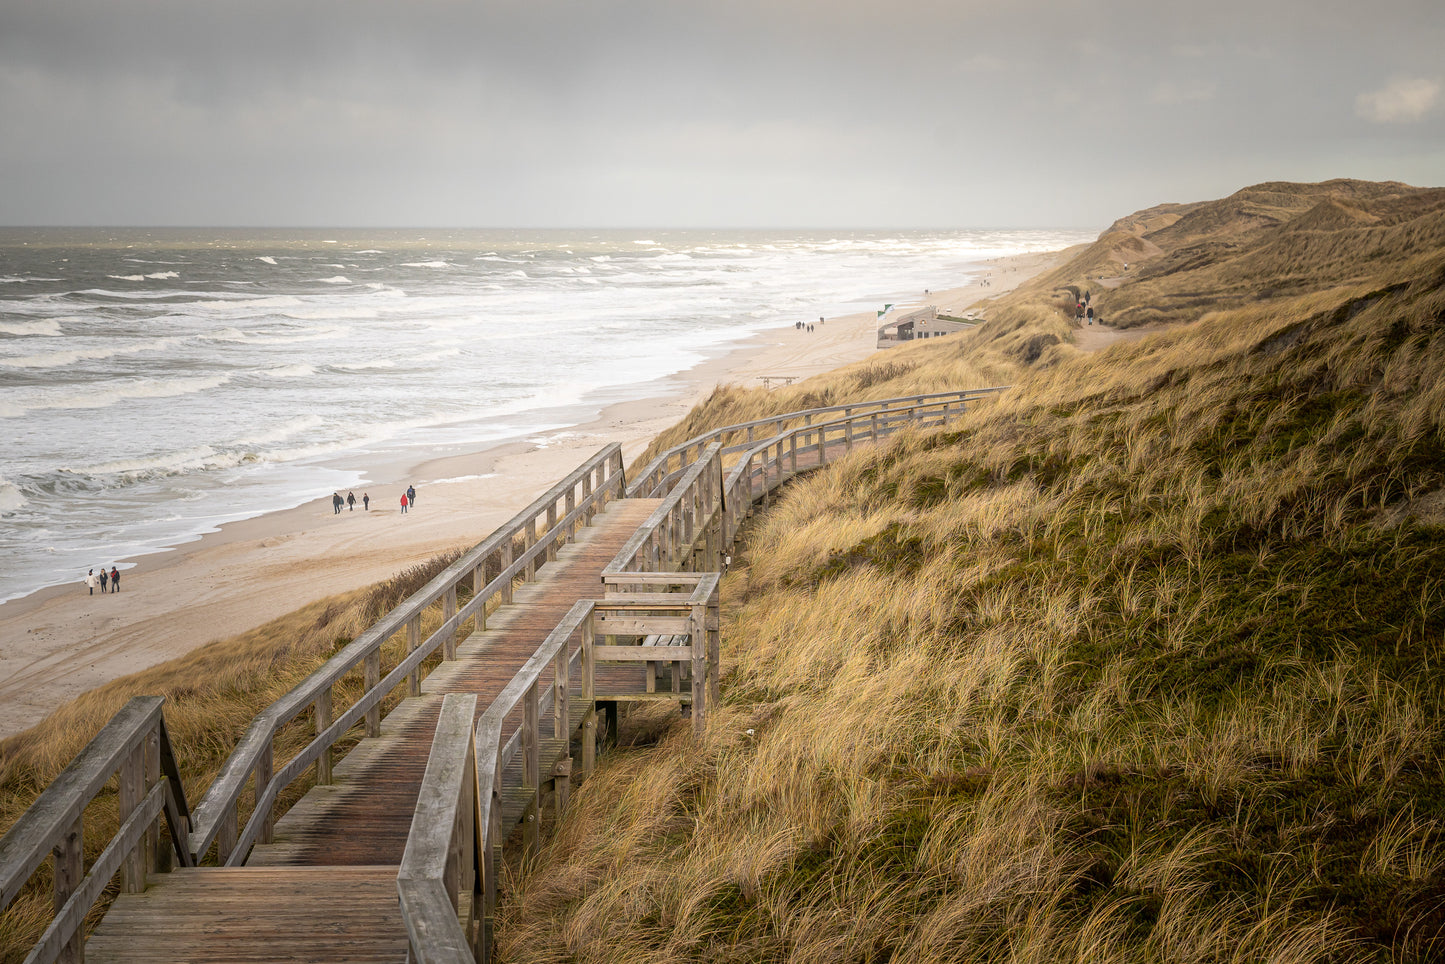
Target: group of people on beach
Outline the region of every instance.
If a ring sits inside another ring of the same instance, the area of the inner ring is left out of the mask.
[[[802,330],[810,333],[814,331],[815,326],[810,323],[806,323],[799,321],[795,323],[795,330]],[[817,324],[822,325],[825,319],[820,316]]]
[[[354,511],[354,507],[358,500],[353,491],[349,491],[344,498],[338,491],[333,494],[333,508],[334,514],[340,514],[344,505],[348,511]],[[400,498],[401,513],[406,513],[410,507],[415,506],[416,492],[414,485],[409,485]],[[369,511],[370,496],[364,491],[360,501],[363,505],[364,511]]]
[[[104,566],[100,567],[99,572],[94,569],[90,569],[84,581],[89,591],[89,595],[94,595],[97,586],[103,594],[109,592],[119,593],[120,574],[118,568],[113,565],[108,572]]]

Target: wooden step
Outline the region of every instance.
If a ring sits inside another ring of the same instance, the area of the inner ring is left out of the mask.
[[[156,876],[143,894],[120,895],[85,944],[85,958],[91,964],[193,962],[404,962],[407,958],[407,938],[398,903],[395,866],[357,866],[349,867],[188,868]]]

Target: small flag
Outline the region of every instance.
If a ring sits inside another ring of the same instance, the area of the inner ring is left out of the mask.
[[[889,304],[885,304],[884,308],[880,311],[877,312],[877,317],[882,318],[893,306],[890,302]]]

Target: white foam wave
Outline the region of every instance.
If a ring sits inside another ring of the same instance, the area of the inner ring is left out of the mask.
[[[255,259],[269,265],[276,266],[277,262],[274,257],[268,256],[259,256]]]
[[[402,263],[401,266],[410,267],[440,269],[452,268],[455,266],[444,260],[432,260],[430,261]]]
[[[246,447],[264,446],[280,441],[322,425],[324,421],[319,415],[306,415],[291,419],[272,429],[237,440],[236,445]]]
[[[0,322],[0,333],[21,336],[58,336],[62,334],[60,319],[42,319],[41,320],[22,322]]]
[[[349,327],[332,325],[300,332],[276,332],[254,329],[242,331],[232,327],[221,329],[199,336],[202,340],[250,344],[288,344],[329,339],[349,334],[353,330]]]
[[[351,284],[350,278],[340,275],[339,275],[328,278],[318,279],[320,283],[333,284]]]
[[[116,280],[139,282],[145,280],[145,276],[141,274],[136,274],[132,275],[108,275],[105,277]]]
[[[19,488],[0,477],[0,513],[12,512],[19,509],[25,505],[27,501]]]
[[[179,273],[174,271],[166,271],[146,274],[145,278],[155,280],[165,280],[174,279],[179,277]]]
[[[62,280],[58,278],[25,277],[19,276],[10,276],[0,276],[0,284],[42,282],[56,282]]]
[[[261,373],[267,377],[277,379],[284,379],[306,377],[315,374],[316,370],[314,366],[307,364],[295,364],[266,370]]]
[[[378,314],[376,309],[361,307],[352,307],[339,306],[335,307],[310,307],[293,309],[281,312],[282,316],[298,320],[314,321],[337,320],[367,320],[376,318]]]
[[[274,296],[263,298],[239,298],[223,300],[196,302],[189,308],[215,310],[217,309],[255,311],[300,307],[303,303],[299,298],[292,296]]]
[[[372,255],[385,253],[377,249],[364,249],[354,252],[356,254],[361,254]]]
[[[383,369],[396,367],[396,363],[388,359],[381,359],[367,362],[347,363],[340,363],[328,366],[335,369],[347,371],[358,371],[374,369]]]
[[[207,391],[229,382],[230,375],[165,379],[142,378],[101,383],[88,390],[62,392],[47,390],[28,399],[0,403],[0,417],[18,417],[37,410],[102,409],[128,400],[175,397]]]
[[[141,345],[67,350],[10,358],[0,358],[0,366],[15,368],[50,368],[70,366],[81,360],[97,360],[152,351],[163,350],[179,339],[161,339]]]

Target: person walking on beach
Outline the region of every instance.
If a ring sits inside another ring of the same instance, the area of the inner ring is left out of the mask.
[[[354,495],[354,491],[349,491],[346,500],[348,511],[354,511],[354,505],[357,500]]]
[[[339,514],[343,503],[342,497],[341,497],[338,492],[333,494],[333,506],[334,514]]]
[[[1087,323],[1091,326],[1094,322],[1094,309],[1090,305],[1086,310]]]
[[[404,492],[400,498],[401,513],[406,514],[408,510],[408,495]]]
[[[410,505],[414,508],[416,492],[413,486],[409,485],[406,494]]]
[[[113,565],[110,571],[111,591],[113,593],[119,593],[119,588],[120,574],[117,568]]]
[[[369,494],[364,492],[362,500],[364,507],[364,511],[369,511]]]
[[[84,581],[89,590],[89,595],[93,596],[98,583],[98,579],[92,567],[89,571]]]
[[[99,575],[99,581],[100,589],[103,594],[107,592],[107,578],[108,578],[106,569],[102,565]]]

